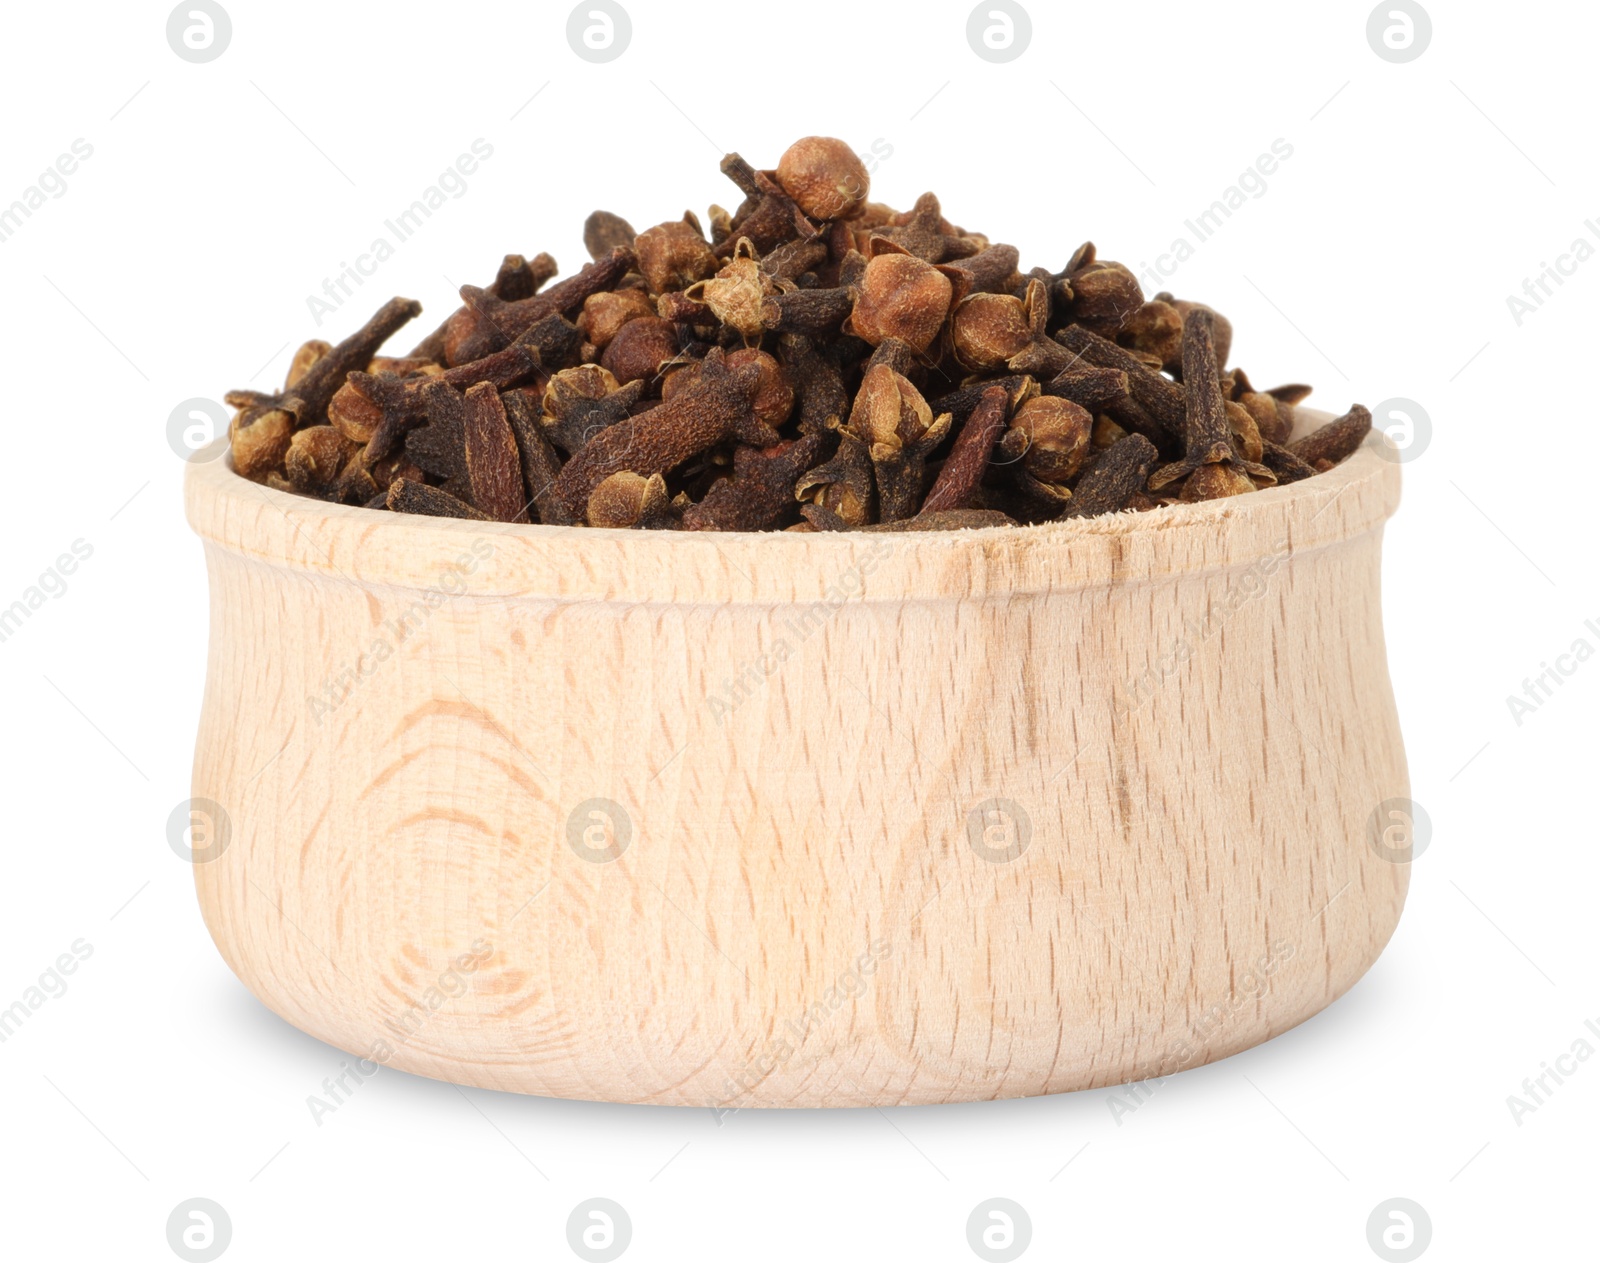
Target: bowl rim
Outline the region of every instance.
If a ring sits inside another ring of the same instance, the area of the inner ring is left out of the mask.
[[[1033,525],[942,531],[858,532],[655,532],[507,523],[380,513],[275,490],[236,474],[224,435],[191,456],[184,479],[188,522],[213,554],[219,551],[262,565],[368,586],[445,591],[452,596],[601,601],[634,604],[744,604],[1006,597],[1067,588],[1097,587],[1257,565],[1352,539],[1380,528],[1399,504],[1399,450],[1376,429],[1355,453],[1325,474],[1239,497]],[[1298,407],[1297,432],[1332,418],[1330,414]]]

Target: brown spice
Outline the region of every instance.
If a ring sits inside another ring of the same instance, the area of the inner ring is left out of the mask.
[[[473,503],[495,520],[507,522],[528,522],[519,453],[499,394],[493,383],[483,382],[468,388],[464,400],[464,456]]]
[[[1289,445],[1289,450],[1307,464],[1315,465],[1320,461],[1339,462],[1355,452],[1372,428],[1371,411],[1358,403],[1348,412],[1301,439]]]
[[[721,165],[744,199],[734,208],[662,223],[640,232],[614,213],[596,210],[583,227],[590,263],[559,283],[551,256],[505,255],[490,285],[462,287],[463,305],[407,356],[381,354],[383,343],[421,309],[397,298],[343,342],[308,341],[296,351],[280,392],[230,391],[232,459],[238,472],[267,486],[347,504],[488,520],[635,529],[756,530],[948,529],[1148,510],[1309,479],[1356,453],[1372,425],[1363,407],[1293,440],[1302,384],[1259,390],[1230,358],[1232,326],[1210,307],[1165,293],[1145,296],[1132,272],[1084,243],[1061,268],[1020,269],[1017,249],[953,224],[932,192],[903,212],[870,200],[867,168],[843,141],[807,136],[764,172],[733,153]]]
[[[988,466],[992,450],[1006,423],[1009,401],[1006,391],[1002,386],[989,386],[961,429],[950,453],[919,511],[920,515],[967,508]]]

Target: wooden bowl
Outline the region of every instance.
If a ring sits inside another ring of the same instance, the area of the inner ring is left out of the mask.
[[[1379,595],[1381,528],[1398,503],[1399,471],[1374,440],[1327,475],[1235,499],[1016,530],[846,535],[641,533],[491,524],[371,513],[277,493],[243,480],[212,450],[189,466],[185,497],[211,576],[211,644],[193,780],[197,811],[227,818],[194,868],[205,921],[229,966],[266,1005],[296,1026],[363,1059],[462,1084],[559,1097],[701,1106],[855,1106],[942,1102],[1054,1093],[1147,1078],[1230,1055],[1295,1026],[1342,994],[1372,964],[1398,921],[1409,870],[1368,843],[1374,808],[1408,793],[1405,760],[1386,668]]]

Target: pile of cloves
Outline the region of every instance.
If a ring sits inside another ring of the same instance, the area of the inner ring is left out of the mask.
[[[711,206],[708,233],[694,214],[638,232],[617,215],[597,210],[583,229],[592,262],[558,284],[552,257],[507,256],[489,287],[463,286],[463,306],[403,358],[378,351],[421,307],[397,297],[344,343],[308,342],[296,353],[281,393],[230,392],[232,457],[237,472],[260,483],[341,503],[458,518],[617,528],[758,531],[908,530],[1034,523],[1236,495],[1321,473],[1357,450],[1372,422],[1363,406],[1293,442],[1294,407],[1311,389],[1294,384],[1261,391],[1229,360],[1231,325],[1211,308],[1161,293],[1147,300],[1132,272],[1082,245],[1060,271],[1018,269],[1018,250],[950,224],[931,192],[904,213],[867,200],[868,170],[843,141],[813,136],[794,143],[770,172],[729,154],[720,167],[744,197],[734,212]]]

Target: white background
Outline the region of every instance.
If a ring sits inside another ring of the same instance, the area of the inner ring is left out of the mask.
[[[165,4],[8,5],[0,77],[0,207],[81,137],[94,153],[0,249],[5,392],[0,607],[19,597],[79,538],[94,553],[0,649],[7,832],[0,911],[0,1007],[16,999],[79,938],[94,954],[0,1049],[0,1205],[7,1258],[168,1259],[167,1213],[194,1195],[222,1203],[235,1232],[226,1259],[567,1259],[566,1216],[585,1197],[615,1198],[634,1222],[630,1259],[968,1259],[966,1215],[991,1195],[1017,1200],[1034,1223],[1030,1258],[1367,1260],[1367,1214],[1396,1195],[1427,1209],[1437,1259],[1594,1258],[1598,1057],[1517,1125],[1505,1099],[1600,1020],[1595,785],[1600,662],[1588,662],[1519,726],[1505,700],[1581,636],[1600,649],[1600,589],[1594,564],[1594,373],[1600,262],[1591,259],[1518,326],[1506,299],[1600,219],[1593,127],[1595,10],[1562,4],[1431,4],[1433,41],[1416,61],[1391,65],[1368,47],[1368,4],[1032,4],[1032,45],[1010,65],[986,64],[966,44],[966,3],[689,6],[631,0],[632,45],[610,65],[585,64],[567,47],[565,6],[226,0],[234,34],[220,59],[189,65],[167,46]],[[1271,1044],[1173,1078],[1119,1125],[1103,1092],[968,1106],[802,1113],[609,1107],[467,1091],[386,1069],[318,1127],[305,1101],[345,1058],[264,1010],[226,969],[201,926],[189,867],[167,847],[167,816],[186,796],[208,635],[202,551],[185,527],[166,418],[181,399],[279,383],[292,348],[309,335],[343,336],[391,293],[422,299],[428,329],[511,250],[580,263],[582,217],[602,205],[642,226],[738,196],[716,169],[725,148],[770,167],[789,140],[811,132],[893,147],[874,175],[874,196],[900,206],[932,187],[953,219],[1057,268],[1084,237],[1139,271],[1278,137],[1294,154],[1169,283],[1233,319],[1236,357],[1259,383],[1312,380],[1323,408],[1408,396],[1433,419],[1385,541],[1385,627],[1416,797],[1434,822],[1401,925],[1382,959],[1345,999]],[[494,155],[338,316],[315,329],[305,301],[478,137]]]

